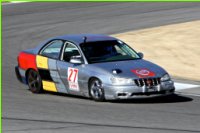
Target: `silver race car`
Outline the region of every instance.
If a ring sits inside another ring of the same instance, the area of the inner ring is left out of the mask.
[[[24,50],[18,54],[18,66],[15,67],[16,74],[19,81],[28,85],[30,90],[34,93],[40,93],[43,91],[50,91],[90,97],[96,101],[101,101],[111,99],[126,99],[143,96],[173,94],[175,90],[174,83],[167,72],[162,68],[157,65],[143,59],[143,53],[138,53],[126,44],[118,39],[109,36],[93,34],[81,34],[77,35],[66,35],[53,38],[47,41],[33,49]]]

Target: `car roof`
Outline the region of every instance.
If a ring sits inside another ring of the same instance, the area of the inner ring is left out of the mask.
[[[77,45],[78,45],[84,42],[85,37],[86,38],[86,42],[90,42],[101,41],[118,40],[116,38],[105,35],[99,34],[70,34],[72,35],[67,35],[59,36],[52,39],[60,39],[72,42],[76,44]]]
[[[26,51],[36,54],[38,54],[41,48],[42,48],[49,42],[53,40],[59,39],[62,40],[68,41],[74,43],[74,44],[79,46],[80,44],[84,43],[84,37],[88,38],[86,40],[86,42],[104,41],[114,40],[118,40],[115,38],[110,36],[99,34],[68,34],[70,35],[66,35],[54,37],[47,40],[43,42],[39,45],[33,49],[29,49],[25,50],[24,51],[28,52]]]

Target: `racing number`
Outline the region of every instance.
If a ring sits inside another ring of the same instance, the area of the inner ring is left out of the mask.
[[[76,91],[79,91],[78,78],[78,69],[69,67],[68,70],[68,77],[69,89]]]
[[[69,68],[68,71],[69,76],[68,77],[68,81],[74,82],[78,81],[77,80],[78,69],[73,68]]]

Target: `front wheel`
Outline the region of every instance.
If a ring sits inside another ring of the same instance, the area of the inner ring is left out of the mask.
[[[32,93],[41,93],[42,91],[42,83],[41,78],[39,74],[39,73],[34,70],[30,69],[32,70],[29,70],[27,77],[28,84],[29,88]]]
[[[98,79],[94,79],[92,80],[91,81],[89,87],[89,94],[92,99],[96,101],[104,101],[105,99],[104,94],[104,90],[102,86],[102,82]]]

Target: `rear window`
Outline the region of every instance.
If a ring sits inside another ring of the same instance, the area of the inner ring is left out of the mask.
[[[47,57],[55,59],[58,59],[60,54],[61,49],[63,44],[63,41],[59,40],[55,41],[54,41],[49,44],[47,44],[47,46],[42,50],[40,54]]]

